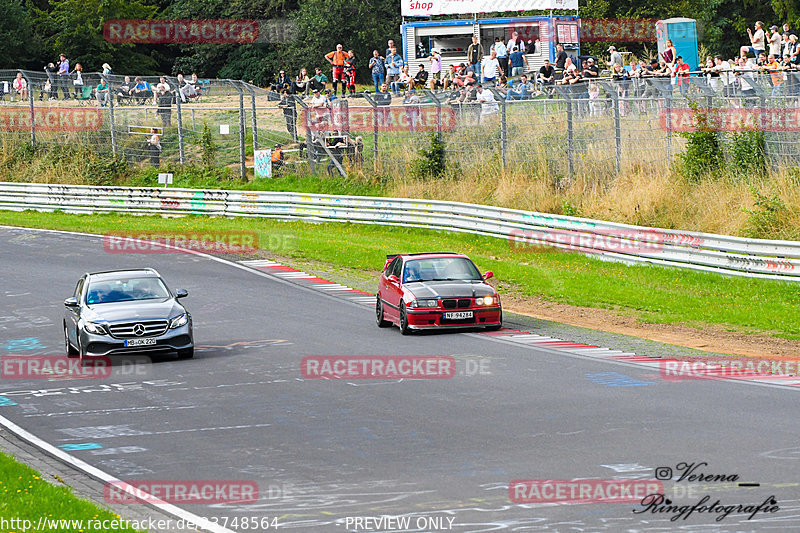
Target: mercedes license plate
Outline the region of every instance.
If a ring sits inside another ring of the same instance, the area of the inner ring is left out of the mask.
[[[128,347],[154,345],[156,344],[156,338],[140,338],[138,339],[133,339],[125,340],[125,346]]]

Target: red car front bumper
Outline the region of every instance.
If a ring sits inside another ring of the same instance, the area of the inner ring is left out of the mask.
[[[469,309],[446,310],[430,308],[406,309],[408,324],[408,328],[413,329],[446,328],[468,328],[497,326],[501,324],[502,316],[502,310],[500,306],[492,307],[476,307]],[[444,317],[446,312],[473,312],[472,318],[462,319],[445,319]]]

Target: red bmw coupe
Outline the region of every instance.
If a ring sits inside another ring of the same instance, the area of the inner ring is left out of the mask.
[[[485,281],[494,275],[490,270],[483,275],[466,255],[455,253],[414,253],[412,254],[388,255],[379,282],[376,306],[376,318],[379,327],[388,327],[396,323],[404,336],[414,330],[449,328],[473,328],[500,329],[502,325],[502,309],[497,291]]]

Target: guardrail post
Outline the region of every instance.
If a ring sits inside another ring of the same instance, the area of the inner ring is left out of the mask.
[[[619,88],[617,84],[603,81],[605,82],[598,82],[612,98],[614,113],[615,139],[615,149],[616,171],[619,175],[621,169],[621,107],[619,92]]]
[[[507,102],[503,97],[499,98],[500,104],[500,141],[501,155],[502,169],[505,170],[506,166],[508,140],[507,121]]]
[[[573,103],[573,99],[567,96],[567,138],[568,144],[567,148],[568,156],[568,176],[571,181],[574,175],[574,144]]]
[[[299,104],[301,108],[301,112],[304,118],[306,133],[306,141],[305,141],[308,160],[309,162],[309,170],[313,175],[316,171],[316,150],[313,143],[313,135],[311,127],[310,114],[308,110],[308,105],[299,96],[295,95],[293,97],[296,104]]]
[[[117,145],[115,121],[114,92],[113,83],[110,79],[106,80],[109,92],[109,96],[108,100],[109,108],[110,133],[112,148],[112,153],[115,157],[117,154]]]

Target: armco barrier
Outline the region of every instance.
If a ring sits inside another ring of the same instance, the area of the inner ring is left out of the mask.
[[[651,228],[573,217],[454,202],[392,198],[339,196],[283,192],[269,192],[111,187],[9,183],[0,183],[0,209],[15,210],[63,211],[73,213],[120,212],[177,216],[190,214],[257,217],[407,226],[470,233],[508,239],[509,245],[524,253],[532,235],[534,243],[546,242],[557,248],[576,250],[610,260],[631,263],[646,263],[752,277],[800,281],[800,242],[746,239],[739,237]],[[601,246],[598,242],[613,242],[614,246]]]

